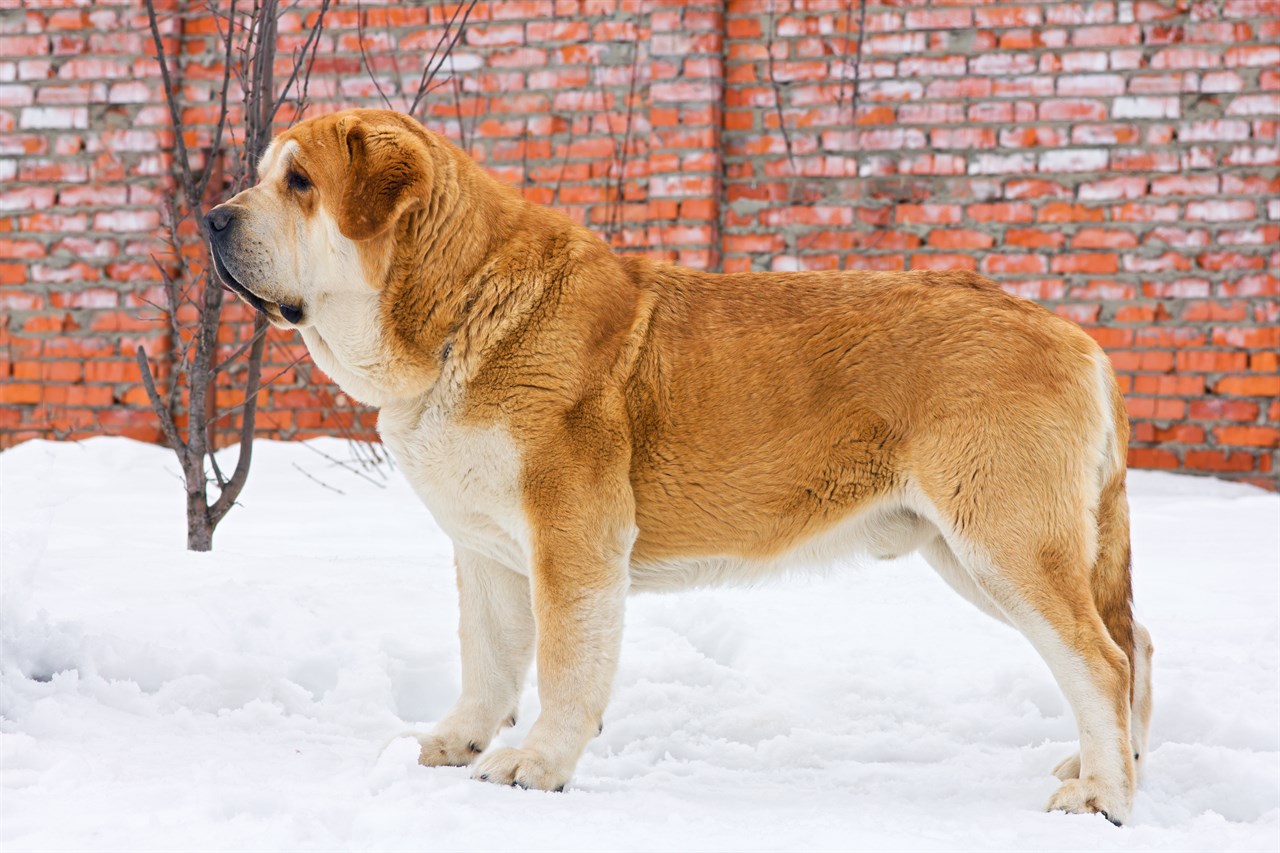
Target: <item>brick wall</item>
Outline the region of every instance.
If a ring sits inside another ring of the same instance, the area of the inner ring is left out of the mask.
[[[860,4],[858,0],[558,0],[495,2],[479,3],[451,64],[453,76],[430,97],[427,120],[532,199],[563,209],[619,246],[711,270],[968,267],[1079,322],[1106,347],[1124,384],[1134,425],[1132,465],[1214,473],[1276,487],[1280,401],[1280,2],[1273,0],[1101,0],[1097,2]],[[129,354],[139,342],[162,358],[168,346],[154,267],[171,134],[139,2],[82,6],[0,2],[0,446],[38,435],[70,438],[106,432],[158,438]],[[371,429],[372,416],[355,408],[307,361],[299,340],[271,337],[262,434],[285,437]],[[394,103],[442,32],[447,6],[365,3],[366,49],[380,85]],[[382,102],[360,59],[355,5],[339,2],[331,11],[310,90],[311,113]],[[183,50],[184,99],[191,121],[209,121],[221,73],[215,28],[199,3],[165,21],[172,45]],[[280,22],[282,56],[298,45],[315,4],[307,0]],[[249,317],[233,306],[222,338],[229,348],[244,335]],[[238,402],[235,371],[219,396]]]

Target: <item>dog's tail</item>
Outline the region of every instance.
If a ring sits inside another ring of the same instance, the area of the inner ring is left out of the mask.
[[[1124,402],[1105,356],[1099,356],[1100,402],[1107,427],[1105,433],[1101,463],[1098,478],[1101,487],[1096,512],[1098,548],[1090,579],[1091,589],[1095,605],[1110,635],[1129,658],[1131,699],[1134,681],[1135,645],[1132,595],[1129,511],[1126,490],[1126,462],[1129,428]]]

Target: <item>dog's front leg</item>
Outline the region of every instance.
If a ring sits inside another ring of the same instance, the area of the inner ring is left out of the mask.
[[[431,766],[463,766],[471,764],[488,745],[502,725],[513,725],[523,683],[533,654],[534,626],[527,578],[479,554],[458,548],[455,555],[460,607],[460,640],[462,656],[462,691],[459,700],[429,735],[421,736],[420,764]]]
[[[585,745],[600,732],[620,649],[630,550],[635,534],[633,506],[626,481],[603,484],[597,476],[565,482],[570,475],[562,469],[550,475],[529,501],[534,540],[531,579],[532,602],[537,634],[536,652],[541,713],[521,747],[500,749],[478,761],[472,775],[489,782],[546,790],[561,790],[569,780]]]

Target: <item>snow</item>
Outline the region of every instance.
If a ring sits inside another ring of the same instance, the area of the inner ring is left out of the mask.
[[[1041,813],[1057,782],[1048,771],[1075,748],[1073,718],[1047,670],[1024,640],[958,598],[918,558],[844,566],[757,586],[631,599],[620,670],[602,736],[591,743],[566,794],[545,794],[474,783],[465,769],[421,769],[409,731],[425,730],[448,709],[458,690],[457,612],[449,543],[397,473],[364,479],[329,461],[351,453],[343,441],[257,445],[250,483],[207,554],[187,554],[177,464],[168,451],[115,437],[76,443],[29,442],[0,455],[0,847],[6,850],[425,849],[1277,849],[1280,838],[1280,496],[1232,483],[1145,472],[1131,474],[1138,612],[1154,635],[1156,708],[1148,767],[1130,824],[1117,830],[1100,817]],[[516,745],[536,717],[536,689],[529,685],[518,724],[497,744]]]

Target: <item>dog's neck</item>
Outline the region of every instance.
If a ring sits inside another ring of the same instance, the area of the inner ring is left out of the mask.
[[[642,295],[635,263],[625,264],[597,236],[563,216],[535,208],[451,146],[436,148],[433,189],[399,219],[378,244],[362,246],[363,280],[381,283],[379,287],[345,287],[331,296],[327,307],[302,334],[317,363],[353,398],[381,407],[418,401],[441,389],[461,392],[490,365],[509,380],[513,372],[542,370],[523,357],[510,360],[516,350],[544,353],[558,362],[575,359],[612,361],[630,350],[635,322],[648,312],[652,294]],[[566,382],[582,382],[594,371],[565,369],[562,363],[555,371]],[[575,400],[585,389],[565,387],[548,393]],[[542,343],[533,342],[530,336],[549,335]]]
[[[511,290],[486,272],[518,227],[528,205],[512,190],[487,174],[458,151],[437,149],[435,168],[438,179],[417,206],[406,212],[386,235],[361,248],[363,277],[380,287],[345,289],[327,295],[325,309],[312,326],[301,331],[315,361],[352,397],[379,406],[423,396],[437,383],[446,360],[465,361],[477,351],[478,338],[486,337],[514,306]],[[483,310],[485,323],[467,319],[470,313]],[[519,295],[521,302],[535,295],[526,284]]]

